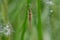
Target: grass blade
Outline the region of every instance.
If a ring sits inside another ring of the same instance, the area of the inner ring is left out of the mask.
[[[37,27],[38,33],[38,40],[43,40],[42,35],[42,30],[41,19],[41,4],[40,6],[41,2],[40,4],[41,0],[37,0],[38,6],[37,10],[38,16],[37,14],[38,18],[38,23]]]

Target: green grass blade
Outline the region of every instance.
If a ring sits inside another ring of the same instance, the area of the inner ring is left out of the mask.
[[[41,0],[37,0],[38,6],[38,11],[37,9],[38,13],[37,11],[38,15],[37,14],[38,18],[38,23],[37,27],[38,33],[38,40],[43,40],[42,35],[42,30],[41,19],[41,4],[40,6],[41,2],[40,4]]]
[[[8,4],[7,0],[2,0],[1,4],[2,14],[2,19],[4,23],[8,23]]]

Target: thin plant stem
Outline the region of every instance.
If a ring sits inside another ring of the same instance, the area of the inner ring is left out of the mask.
[[[7,23],[8,21],[8,5],[7,1],[9,0],[2,0],[2,5],[1,3],[2,8],[1,6],[2,10],[2,19],[4,23]]]
[[[2,40],[1,36],[0,35],[0,40]]]
[[[37,14],[38,18],[38,23],[37,27],[38,35],[38,40],[43,40],[42,34],[42,30],[41,19],[41,4],[40,6],[41,2],[40,4],[41,0],[37,0],[38,6],[37,10],[38,16]]]
[[[1,8],[2,12],[2,17],[3,25],[7,25],[8,21],[8,0],[2,0],[1,6],[2,10]],[[8,35],[3,35],[2,38],[2,40],[11,40],[11,36],[10,35],[6,36]]]
[[[26,25],[27,27],[26,23],[27,25],[28,13],[29,5],[28,4],[28,0],[27,0],[27,4],[26,11],[25,19],[23,25],[22,24],[23,29],[21,37],[21,40],[24,40],[24,35],[26,31]]]
[[[27,27],[26,23],[27,24],[28,13],[26,9],[25,21],[24,19],[24,21],[23,26],[22,24],[23,29],[21,37],[21,40],[24,40],[24,35],[26,31],[26,25]]]

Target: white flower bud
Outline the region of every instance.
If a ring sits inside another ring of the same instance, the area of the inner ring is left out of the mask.
[[[7,36],[12,34],[13,30],[12,26],[10,25],[12,24],[7,24],[4,28],[4,35],[6,35]]]

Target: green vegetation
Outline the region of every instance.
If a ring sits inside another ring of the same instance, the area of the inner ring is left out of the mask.
[[[59,33],[60,29],[60,0],[0,0],[0,40],[60,40],[60,31]]]

